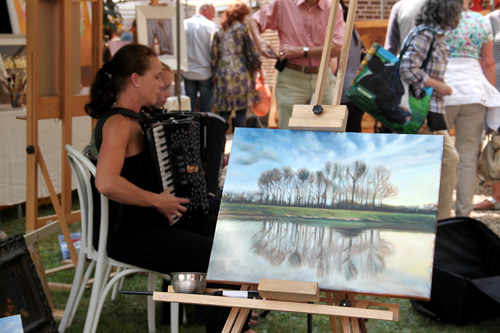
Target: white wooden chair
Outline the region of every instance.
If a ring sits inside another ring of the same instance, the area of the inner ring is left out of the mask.
[[[101,210],[100,223],[99,251],[95,250],[92,243],[93,227],[93,201],[90,175],[95,176],[96,169],[93,163],[70,145],[66,145],[67,155],[73,174],[76,180],[81,209],[82,230],[81,247],[72,288],[59,329],[61,333],[70,325],[82,296],[91,273],[95,270],[90,302],[88,309],[84,330],[85,333],[96,331],[101,311],[107,295],[115,283],[123,281],[124,277],[130,274],[142,272],[148,273],[148,291],[156,290],[156,275],[166,279],[171,279],[168,275],[133,266],[108,257],[107,252],[108,218],[108,197],[100,195]],[[148,324],[149,332],[156,332],[155,317],[155,303],[151,296],[147,296],[148,308]],[[178,333],[178,327],[179,303],[171,303],[171,333]],[[116,275],[111,280],[109,277],[113,266],[118,268]],[[90,263],[84,275],[87,258]]]

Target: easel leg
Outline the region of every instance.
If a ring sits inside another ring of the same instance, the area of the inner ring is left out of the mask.
[[[58,218],[60,226],[67,244],[74,267],[77,267],[78,259],[73,243],[66,219],[60,204],[54,187],[52,182],[43,156],[39,147],[37,147],[38,156],[40,169],[45,180],[48,191],[49,191],[52,204]]]
[[[335,316],[331,316],[329,317],[330,321],[330,325],[331,331],[333,333],[338,333],[337,324],[337,319],[336,321],[337,317]]]
[[[224,326],[222,333],[230,333],[232,328],[233,327],[238,315],[240,308],[232,308]]]
[[[51,295],[50,290],[48,285],[42,260],[39,247],[38,242],[34,242],[36,243],[31,244],[32,248],[33,251],[30,251],[31,255],[43,288],[45,292],[47,299],[47,300],[52,311],[54,311],[53,301]],[[30,245],[28,245],[29,249]]]
[[[232,331],[232,333],[237,333],[241,332],[244,325],[247,319],[250,309],[246,308],[241,308],[238,315]]]
[[[352,332],[355,333],[366,333],[366,327],[364,323],[364,319],[360,318],[352,318],[344,317],[342,318],[343,322],[343,326],[344,324],[344,319],[345,321],[345,325],[344,330],[346,330],[351,333],[351,327],[349,323],[350,320],[352,327]]]
[[[241,332],[249,313],[250,309],[242,308],[232,308],[227,320],[222,331],[222,333],[237,333]]]
[[[359,322],[360,330],[361,333],[367,333],[366,325],[365,323],[365,319],[361,318],[359,318]]]
[[[341,320],[341,324],[342,332],[345,333],[349,332],[351,331],[350,322],[350,318],[346,317],[341,317],[340,320]]]
[[[251,309],[239,308],[232,308],[224,326],[222,333],[239,333],[242,329],[250,310]],[[240,289],[243,290],[255,289],[248,285],[242,285]]]
[[[339,317],[335,316],[330,316],[330,325],[332,333],[345,333],[349,332],[358,333],[366,332],[366,327],[362,318]],[[356,298],[350,294],[337,294],[326,292],[325,294],[326,304],[333,305],[340,305],[341,300],[347,300],[353,304],[356,302]],[[339,326],[337,329],[337,322]]]
[[[329,318],[330,322],[330,326],[331,330],[332,333],[338,333],[337,324],[337,317],[335,316],[330,316]],[[325,292],[326,304],[331,305],[335,305],[333,295],[333,293],[327,292]]]
[[[352,330],[355,333],[361,333],[362,331],[361,324],[362,322],[364,327],[364,319],[360,318],[351,318]],[[357,303],[357,301],[355,295],[351,294],[346,294],[346,299],[350,301],[352,307],[353,306]]]

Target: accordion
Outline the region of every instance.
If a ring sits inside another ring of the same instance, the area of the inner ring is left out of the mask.
[[[172,194],[178,197],[190,199],[185,216],[196,216],[208,212],[208,196],[211,192],[207,188],[207,183],[218,186],[222,164],[225,141],[225,126],[221,132],[224,139],[220,139],[220,135],[209,136],[208,131],[218,127],[213,124],[208,124],[201,121],[205,116],[180,112],[164,114],[156,114],[150,115],[144,112],[142,124],[146,141],[146,150],[149,156],[149,169],[155,189],[158,193],[170,188]],[[211,153],[214,144],[221,147],[220,152],[218,148],[215,153]],[[213,169],[210,165],[215,161],[219,161]],[[208,178],[207,169],[213,170]],[[178,217],[174,217],[174,222],[178,221]]]
[[[192,118],[199,128],[199,139],[201,159],[206,182],[207,192],[209,196],[214,196],[218,193],[223,163],[224,152],[226,140],[225,136],[228,126],[227,122],[219,115],[214,113],[181,111],[175,111],[166,113],[157,113],[150,115],[154,120],[161,122],[170,119],[182,120],[188,118]]]

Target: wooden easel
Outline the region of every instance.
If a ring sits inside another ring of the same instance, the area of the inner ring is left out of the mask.
[[[324,315],[330,316],[331,332],[352,332],[362,332],[363,324],[362,319],[371,319],[395,321],[399,320],[399,308],[397,304],[356,300],[352,294],[334,294],[330,292],[325,292],[326,297],[321,297],[317,283],[307,282],[261,279],[257,288],[263,299],[248,299],[207,295],[213,293],[214,289],[207,289],[204,294],[189,294],[175,293],[170,285],[168,292],[153,292],[153,300],[157,301],[228,307],[232,307],[222,333],[240,333],[250,310],[254,309]],[[244,285],[241,290],[255,289],[255,286]],[[350,302],[349,306],[342,305]],[[373,310],[369,307],[378,307]],[[315,304],[319,302],[327,304]]]
[[[76,267],[77,257],[67,224],[80,221],[80,211],[72,212],[71,203],[71,172],[66,157],[64,146],[72,143],[72,117],[85,116],[84,105],[88,100],[88,95],[80,95],[80,88],[80,28],[79,1],[60,1],[28,0],[26,8],[27,12],[27,113],[26,117],[27,125],[26,139],[27,147],[26,233],[29,234],[45,226],[48,221],[57,220],[68,246],[73,266]],[[61,203],[58,197],[49,174],[42,152],[38,144],[38,131],[39,121],[45,119],[60,119],[62,124],[61,159]],[[103,52],[102,33],[103,2],[98,0],[89,0],[91,7],[91,13],[85,13],[92,18],[91,37],[92,48],[91,59],[91,72],[95,73],[100,66]],[[38,173],[39,167],[50,194],[50,199],[57,215],[42,218],[38,217]],[[44,286],[48,286],[37,246],[33,246],[33,256],[38,262],[39,273]],[[45,290],[51,304],[50,290]]]
[[[344,132],[346,128],[347,116],[347,107],[340,104],[345,75],[345,71],[354,24],[354,19],[357,6],[357,0],[350,0],[347,20],[345,26],[343,45],[340,56],[336,82],[332,105],[320,105],[324,94],[326,76],[330,68],[329,63],[335,24],[339,4],[339,0],[332,1],[327,29],[315,92],[312,105],[295,105],[292,112],[292,116],[289,121],[289,128],[297,130],[336,131]],[[315,113],[313,109],[319,108],[321,113]]]
[[[320,298],[320,291],[317,283],[307,282],[260,279],[258,286],[242,285],[242,290],[258,290],[260,295],[266,299],[248,299],[191,294],[176,294],[170,286],[168,292],[153,292],[153,300],[159,301],[233,307],[224,328],[223,333],[235,333],[240,332],[251,309],[257,309],[327,315],[330,316],[331,332],[364,332],[364,319],[375,319],[395,321],[399,320],[399,306],[395,304],[357,300],[354,294],[325,291],[325,296]],[[329,66],[330,53],[339,0],[335,0],[332,4],[315,94],[312,105],[295,105],[289,124],[290,129],[307,130],[334,131],[345,131],[347,110],[345,106],[339,106],[340,102],[350,44],[353,28],[357,0],[351,0],[345,30],[343,45],[340,57],[339,66],[334,94],[333,105],[319,105],[318,101],[322,101],[325,80]],[[313,111],[313,106],[320,106],[323,110],[317,116]],[[211,294],[214,290],[208,289],[205,293]],[[375,306],[379,309],[370,309]]]

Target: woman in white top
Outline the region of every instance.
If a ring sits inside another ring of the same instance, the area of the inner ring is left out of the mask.
[[[484,16],[490,21],[493,33],[493,56],[495,64],[496,80],[496,87],[500,92],[500,10],[496,10]],[[481,202],[473,206],[473,210],[496,210],[500,209],[500,182],[496,182],[491,184],[492,191],[492,195]]]
[[[485,119],[488,109],[500,108],[500,94],[495,88],[495,70],[493,56],[493,39],[490,22],[480,14],[467,10],[470,0],[464,0],[464,9],[458,27],[446,33],[450,54],[444,81],[451,86],[453,94],[445,97],[446,112],[445,118],[449,130],[455,126],[455,146],[459,155],[458,173],[457,177],[455,210],[456,216],[468,216],[473,209],[472,200],[476,185],[477,164],[479,151]]]

